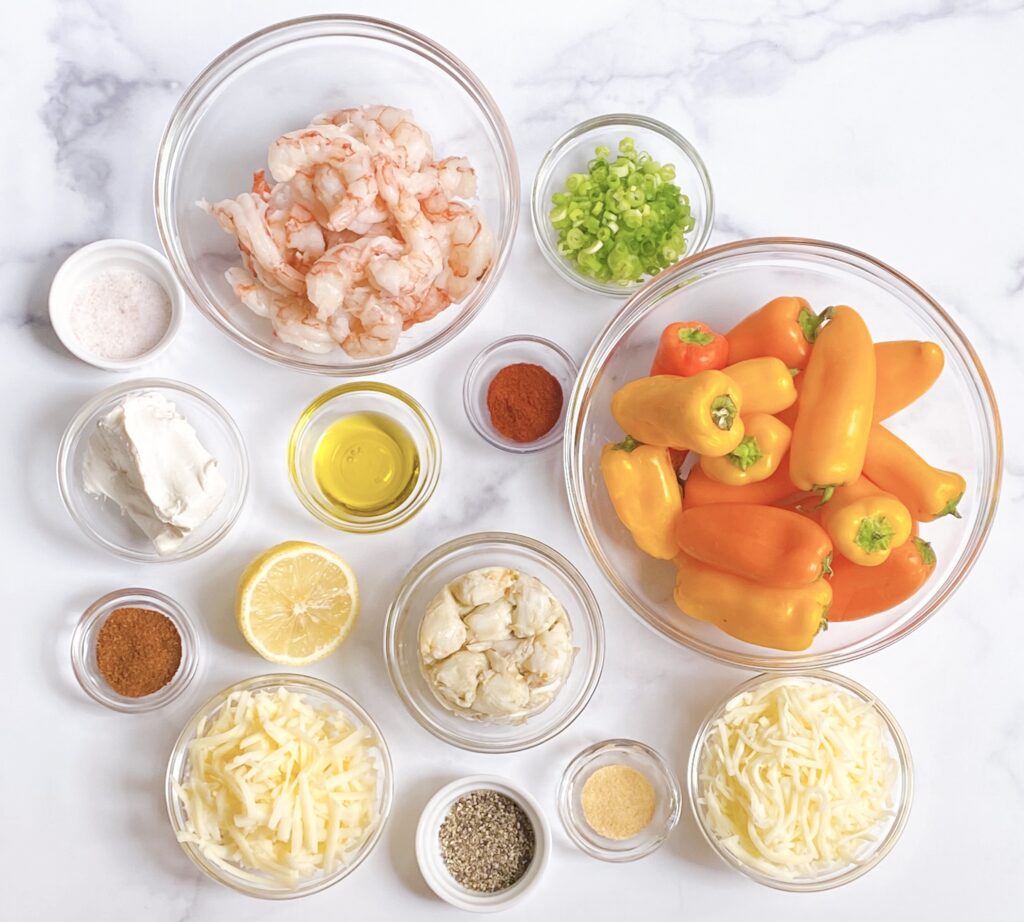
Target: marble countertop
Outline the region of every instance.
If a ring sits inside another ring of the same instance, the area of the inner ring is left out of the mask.
[[[747,675],[682,650],[649,632],[615,599],[572,528],[556,452],[515,458],[486,446],[468,426],[453,382],[476,351],[499,335],[528,330],[555,339],[580,359],[615,305],[569,289],[542,260],[524,219],[502,284],[479,318],[447,348],[387,378],[417,393],[444,432],[450,463],[428,512],[398,533],[358,539],[333,533],[306,514],[289,491],[282,450],[295,413],[330,382],[268,365],[236,347],[191,309],[176,344],[145,372],[187,380],[216,395],[234,415],[250,443],[254,482],[244,519],[221,545],[196,560],[161,566],[129,565],[88,544],[61,509],[52,469],[59,434],[79,404],[120,377],[88,367],[64,352],[47,323],[46,295],[54,270],[75,247],[111,235],[155,243],[150,176],[158,137],[182,89],[215,54],[256,28],[323,6],[306,0],[158,5],[100,0],[19,4],[0,36],[3,144],[0,148],[0,343],[3,353],[2,580],[9,688],[0,701],[1,881],[4,918],[210,921],[228,919],[452,919],[457,912],[434,898],[418,874],[411,841],[419,810],[439,785],[463,774],[488,771],[514,777],[536,795],[554,820],[554,854],[540,891],[506,918],[726,918],[859,920],[878,913],[931,919],[1008,918],[1024,897],[1019,845],[1024,806],[1024,687],[1018,677],[1024,583],[1017,520],[1024,512],[1021,301],[1024,290],[1024,184],[1021,179],[1024,7],[1018,2],[795,0],[774,4],[668,3],[477,3],[353,2],[348,8],[396,20],[432,36],[473,67],[501,105],[516,140],[526,191],[545,148],[568,126],[603,111],[636,110],[664,119],[694,141],[709,166],[719,201],[713,243],[749,236],[791,234],[841,241],[874,254],[921,283],[947,308],[978,348],[1001,402],[1008,457],[1001,510],[987,549],[967,582],[939,615],[901,644],[840,670],[868,685],[898,715],[916,761],[916,798],[910,822],[894,853],[869,875],[840,891],[803,897],[767,891],[729,871],[705,846],[688,812],[658,854],[624,867],[598,864],[573,847],[557,824],[554,789],[567,759],[596,739],[630,734],[660,749],[681,773],[695,727],[710,706]],[[231,612],[234,577],[255,552],[287,537],[326,542],[345,554],[360,575],[365,607],[357,630],[338,654],[308,670],[353,692],[380,721],[396,761],[397,802],[379,847],[349,880],[306,901],[273,905],[243,898],[201,877],[172,839],[164,812],[162,778],[168,751],[186,716],[203,698],[232,681],[267,670],[235,630]],[[560,549],[584,571],[602,603],[609,637],[604,679],[584,715],[560,737],[535,750],[499,757],[469,754],[442,744],[415,724],[387,683],[380,648],[382,613],[406,567],[441,540],[484,528],[525,532]],[[206,652],[202,673],[182,700],[148,717],[119,716],[88,701],[73,681],[67,654],[71,625],[93,598],[125,583],[165,590],[199,616]]]

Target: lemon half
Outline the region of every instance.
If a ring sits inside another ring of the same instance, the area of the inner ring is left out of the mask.
[[[292,541],[272,547],[254,559],[242,574],[236,605],[236,617],[239,629],[249,644],[264,658],[275,663],[294,666],[312,663],[334,651],[349,634],[359,611],[359,593],[354,573],[343,559],[327,548],[311,543]]]

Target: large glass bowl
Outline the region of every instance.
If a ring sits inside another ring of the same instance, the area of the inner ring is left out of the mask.
[[[381,20],[357,16],[323,15],[284,22],[257,32],[223,52],[192,83],[173,112],[159,149],[155,180],[156,219],[163,246],[181,284],[202,313],[237,342],[259,356],[303,371],[342,376],[374,374],[404,365],[434,351],[467,326],[492,293],[504,269],[517,226],[519,205],[519,171],[510,133],[494,100],[473,73],[448,51],[425,36]],[[242,305],[223,276],[228,267],[241,264],[236,243],[196,202],[233,197],[251,188],[253,171],[265,167],[268,145],[284,132],[302,128],[317,114],[339,108],[380,103],[408,109],[432,138],[436,157],[467,156],[478,172],[478,203],[496,240],[494,264],[467,299],[403,333],[396,350],[389,356],[353,360],[339,349],[327,355],[312,355],[273,337],[269,322]]]
[[[869,690],[852,680],[826,670],[817,670],[798,677],[782,679],[772,675],[758,675],[737,687],[709,713],[698,729],[690,753],[687,774],[688,796],[697,825],[708,844],[726,864],[764,886],[791,892],[812,892],[832,889],[857,879],[881,862],[894,848],[907,823],[913,799],[913,762],[908,742],[893,714]],[[851,696],[871,706],[885,725],[884,744],[898,767],[893,790],[892,813],[878,830],[875,840],[864,843],[856,860],[843,867],[814,875],[787,877],[769,874],[748,864],[716,836],[706,815],[705,792],[701,777],[705,747],[717,722],[736,698],[770,683],[782,681],[788,683],[795,680],[801,683],[831,685],[837,692]]]
[[[378,726],[358,702],[336,687],[324,681],[303,675],[282,673],[263,675],[244,680],[226,688],[200,706],[185,725],[175,743],[168,763],[165,780],[165,797],[168,814],[175,836],[186,829],[187,809],[175,789],[185,780],[190,769],[189,748],[202,723],[213,717],[227,701],[240,693],[274,692],[282,688],[302,695],[317,710],[339,710],[355,728],[367,727],[375,743],[375,758],[377,765],[377,782],[374,794],[377,820],[348,862],[339,864],[330,874],[319,873],[289,886],[279,884],[263,874],[234,866],[229,867],[212,861],[192,842],[181,842],[181,847],[200,870],[215,881],[244,894],[263,899],[280,900],[304,897],[328,888],[352,873],[374,849],[389,817],[393,798],[393,768],[388,748]]]
[[[626,605],[657,631],[703,654],[728,663],[765,670],[807,669],[850,661],[890,645],[917,628],[950,598],[975,563],[989,533],[998,499],[1002,466],[1002,438],[996,401],[981,362],[964,334],[941,306],[909,279],[870,256],[836,244],[792,238],[765,238],[727,244],[696,255],[659,275],[628,301],[600,335],[584,361],[570,401],[565,439],[564,467],[572,513],[586,546]],[[836,303],[850,304],[863,314],[875,341],[905,339],[932,340],[946,353],[945,370],[928,393],[886,423],[934,465],[961,472],[969,486],[959,508],[963,519],[947,518],[922,526],[921,535],[933,545],[938,561],[935,573],[915,596],[889,611],[858,621],[832,624],[805,652],[791,653],[754,646],[732,638],[711,625],[683,615],[672,600],[674,569],[670,562],[654,560],[638,550],[615,515],[602,482],[599,462],[602,445],[623,438],[610,413],[611,395],[627,381],[647,374],[660,331],[671,321],[696,319],[722,332],[775,296],[803,295],[817,310]]]

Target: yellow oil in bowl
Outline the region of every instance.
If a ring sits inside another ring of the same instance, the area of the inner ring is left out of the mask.
[[[354,516],[373,516],[387,513],[399,507],[413,490],[420,473],[420,460],[414,440],[402,425],[387,415],[374,412],[359,412],[342,417],[331,424],[321,435],[313,454],[313,474],[324,498],[343,514]]]

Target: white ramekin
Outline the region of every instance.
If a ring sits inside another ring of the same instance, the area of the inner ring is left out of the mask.
[[[438,897],[459,909],[475,912],[494,912],[508,909],[528,896],[540,883],[552,849],[550,826],[537,801],[522,788],[507,779],[491,775],[471,775],[453,782],[440,789],[425,806],[418,822],[415,845],[418,864],[425,881]],[[495,893],[474,892],[457,883],[444,865],[439,846],[439,830],[453,803],[465,795],[480,790],[495,791],[515,801],[530,820],[535,834],[534,855],[524,875],[511,887]]]

